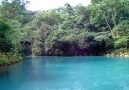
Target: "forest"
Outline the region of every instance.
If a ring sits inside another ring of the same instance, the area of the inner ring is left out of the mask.
[[[68,2],[62,7],[55,9],[39,11],[31,11],[27,10],[27,6],[30,2],[23,0],[12,0],[11,2],[7,0],[3,0],[0,6],[0,65],[7,65],[18,62],[24,59],[24,56],[30,55],[35,56],[99,56],[108,54],[112,54],[116,55],[121,53],[125,53],[129,54],[128,50],[129,46],[129,0],[91,0],[91,4],[87,6],[82,6],[84,5],[79,4],[75,6],[71,6]]]

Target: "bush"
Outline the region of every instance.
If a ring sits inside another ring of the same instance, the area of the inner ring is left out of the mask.
[[[0,57],[0,65],[7,64],[8,62],[9,61],[5,58]]]
[[[128,20],[124,20],[122,21],[115,27],[114,27],[112,31],[113,31],[113,37],[116,38],[121,38],[123,36],[128,36],[129,34],[129,21]]]
[[[122,36],[122,37],[116,40],[115,43],[115,48],[123,48],[121,47],[126,48],[127,48],[127,45],[129,41],[129,37],[127,36]]]
[[[13,46],[10,40],[6,40],[2,39],[4,40],[0,40],[0,52],[5,53],[5,54],[9,52],[13,49]]]
[[[111,49],[112,49],[114,44],[110,34],[108,33],[110,32],[100,32],[96,33],[92,32],[88,32],[85,30],[59,30],[52,32],[45,41],[45,48],[47,55],[98,55],[102,53],[105,53],[108,48]]]

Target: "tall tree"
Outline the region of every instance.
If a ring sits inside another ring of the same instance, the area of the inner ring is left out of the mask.
[[[16,19],[16,17],[24,11],[26,7],[26,5],[28,2],[29,1],[19,0],[11,0],[11,2],[7,0],[3,0],[5,1],[2,1],[2,5],[0,6],[0,10],[1,14],[0,12],[2,18],[7,19]]]

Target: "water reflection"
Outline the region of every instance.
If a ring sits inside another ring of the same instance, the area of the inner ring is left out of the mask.
[[[9,66],[0,68],[0,90],[87,90],[117,90],[124,90],[124,87],[129,88],[127,85],[129,85],[129,62],[128,58],[125,58],[111,57],[26,57],[24,62]]]
[[[5,76],[7,76],[12,73],[12,71],[18,72],[19,70],[22,66],[22,63],[24,62],[22,62],[8,66],[0,66],[0,77]]]

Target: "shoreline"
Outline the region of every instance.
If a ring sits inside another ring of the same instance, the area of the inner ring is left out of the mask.
[[[0,67],[5,66],[7,66],[15,64],[23,61],[24,60],[18,60],[14,61],[9,61],[6,63],[0,63]]]
[[[7,58],[3,58],[7,60],[3,63],[0,62],[0,67],[5,66],[7,66],[15,64],[23,61],[23,59],[15,60],[8,60]],[[119,54],[112,53],[108,54],[110,53],[102,55],[100,56],[106,56],[110,57],[111,56],[124,57],[129,57],[129,54],[125,53],[117,53]],[[74,57],[78,57],[80,56],[76,56]],[[2,58],[1,56],[0,59]],[[32,55],[31,57],[33,57]],[[89,55],[89,57],[90,57],[90,56]]]
[[[129,57],[129,54],[125,53],[120,53],[114,54],[116,53],[110,53],[112,54],[107,54],[104,56],[111,56],[124,57]]]
[[[19,57],[15,58],[17,57],[13,58],[15,57],[9,59],[6,57],[0,57],[0,66],[8,66],[19,62],[23,61],[23,58],[21,57]]]

